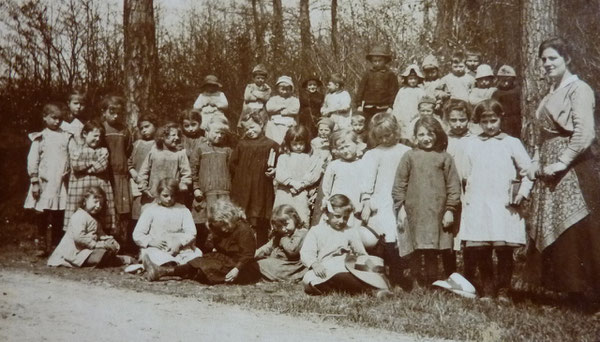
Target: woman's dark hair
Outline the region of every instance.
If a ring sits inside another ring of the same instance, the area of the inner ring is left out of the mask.
[[[448,121],[450,113],[455,110],[456,111],[460,111],[464,112],[469,120],[471,120],[472,114],[472,108],[469,103],[461,99],[451,98],[447,102],[444,106],[443,110],[444,116],[444,121]]]
[[[282,146],[282,152],[287,153],[291,152],[291,142],[304,142],[305,146],[304,147],[303,153],[309,153],[311,149],[310,140],[310,134],[308,130],[305,126],[301,125],[295,125],[297,126],[290,127],[287,131],[284,138]]]
[[[493,99],[489,99],[482,101],[477,104],[474,110],[473,121],[476,123],[478,123],[483,115],[487,113],[492,113],[500,118],[504,117],[504,111],[502,105],[497,101]]]
[[[178,135],[181,137],[181,131],[179,125],[173,122],[169,122],[159,128],[156,133],[155,138],[156,143],[156,147],[161,150],[164,148],[164,142],[165,140],[168,136],[171,130],[175,129],[176,130]]]
[[[446,150],[448,143],[448,138],[446,134],[438,120],[433,117],[429,116],[425,116],[418,119],[415,124],[413,133],[416,138],[418,128],[422,127],[435,134],[435,143],[432,149],[439,152]]]
[[[557,51],[559,55],[563,57],[567,61],[571,61],[571,49],[568,43],[563,39],[559,37],[554,37],[546,40],[541,43],[538,50],[538,57],[541,58],[543,53],[546,49],[551,48]]]

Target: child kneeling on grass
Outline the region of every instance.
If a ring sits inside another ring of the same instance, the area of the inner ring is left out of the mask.
[[[128,257],[116,255],[120,247],[117,241],[111,236],[104,234],[101,224],[98,218],[105,208],[105,204],[106,196],[103,190],[97,186],[92,186],[85,191],[81,207],[72,215],[67,229],[65,234],[57,247],[47,261],[48,266],[82,267],[91,266],[99,267],[106,266],[117,266],[129,262]]]
[[[186,264],[172,267],[158,266],[146,254],[142,258],[148,281],[155,281],[164,276],[178,276],[184,278],[193,279],[199,282],[207,284],[232,283],[247,283],[257,281],[256,267],[249,267],[253,261],[256,249],[256,242],[252,228],[245,220],[245,215],[242,209],[226,199],[219,199],[210,206],[208,212],[208,225],[210,232],[205,245],[204,255],[191,260]]]
[[[344,195],[337,194],[330,197],[324,213],[327,217],[316,226],[311,228],[306,236],[300,252],[300,259],[309,270],[304,276],[303,281],[306,293],[316,295],[337,291],[352,294],[362,293],[377,290],[377,297],[390,296],[389,283],[384,273],[383,259],[372,256],[368,256],[362,243],[358,230],[347,223],[355,210],[349,198]]]

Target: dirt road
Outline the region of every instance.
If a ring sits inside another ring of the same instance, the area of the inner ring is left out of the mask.
[[[186,298],[93,285],[29,273],[5,270],[0,273],[0,341],[244,341],[406,341],[425,340],[380,330],[342,327],[331,323],[264,312],[243,310],[237,307]]]

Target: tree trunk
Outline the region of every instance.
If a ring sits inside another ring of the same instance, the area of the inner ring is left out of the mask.
[[[311,65],[311,48],[312,43],[311,34],[311,28],[309,12],[309,0],[300,0],[300,12],[299,16],[300,24],[301,46],[301,59],[302,67],[306,67]]]
[[[256,56],[258,61],[262,62],[265,57],[264,40],[264,31],[263,26],[261,22],[261,17],[259,13],[258,4],[261,0],[252,0],[252,10],[254,33],[255,33],[256,51],[257,51]]]
[[[523,128],[522,139],[530,152],[536,141],[536,131],[534,127],[535,111],[541,99],[548,89],[548,83],[543,73],[538,56],[538,49],[540,44],[546,39],[556,35],[557,31],[557,7],[556,0],[524,0],[522,10],[522,26],[521,51],[521,59],[523,68],[520,73],[523,82],[522,89],[522,98]]]
[[[337,10],[338,4],[337,0],[331,0],[331,40],[334,57],[337,61],[337,58],[339,53],[338,38],[337,15]]]
[[[139,114],[147,112],[154,94],[157,71],[157,52],[153,0],[124,0],[123,24],[124,28],[124,49],[125,95],[127,102],[128,115],[127,122],[130,128],[135,128]]]
[[[273,0],[273,11],[272,30],[273,34],[272,41],[272,47],[273,61],[272,65],[277,69],[278,64],[280,66],[284,56],[283,50],[284,44],[283,19],[283,11],[282,4],[281,0]],[[280,70],[275,70],[275,73],[278,74]]]

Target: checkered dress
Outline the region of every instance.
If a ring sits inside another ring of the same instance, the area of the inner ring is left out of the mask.
[[[105,147],[95,149],[85,146],[79,148],[70,143],[69,148],[70,160],[72,171],[69,181],[67,205],[65,210],[64,225],[65,230],[69,225],[69,221],[72,215],[81,205],[85,192],[92,186],[98,186],[103,189],[106,194],[106,200],[104,212],[103,225],[106,229],[107,233],[116,233],[116,218],[113,191],[109,181],[109,175],[107,171],[109,162],[107,157],[103,158],[101,154],[105,153],[108,157],[107,150]]]

